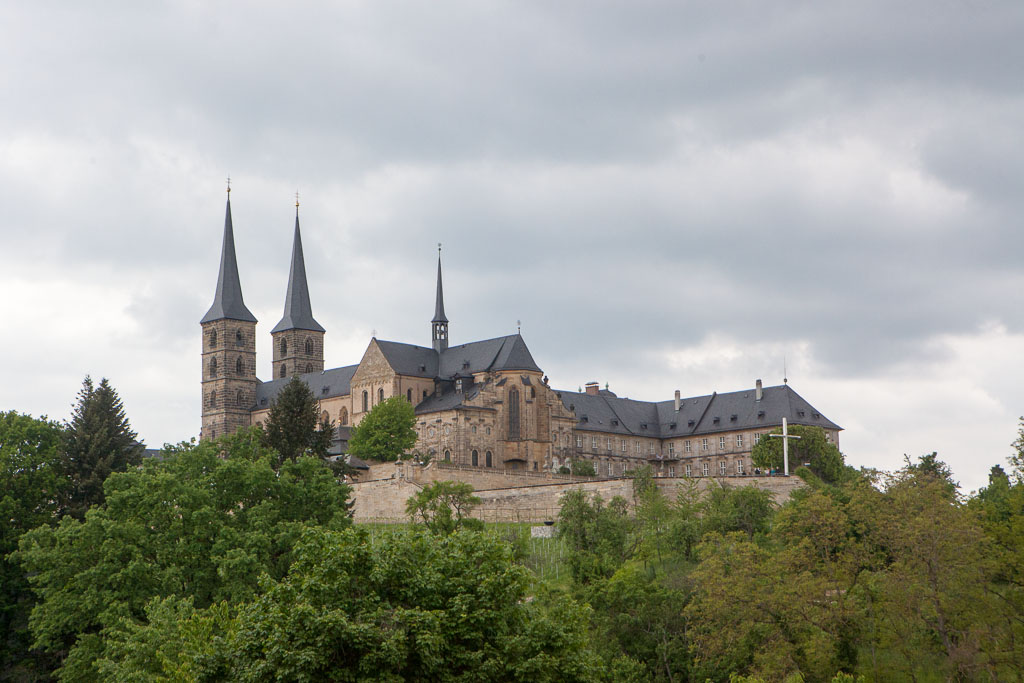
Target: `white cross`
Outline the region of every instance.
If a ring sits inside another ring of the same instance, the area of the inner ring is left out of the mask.
[[[782,422],[782,434],[769,434],[770,437],[783,439],[784,461],[784,475],[789,476],[788,463],[789,439],[799,439],[803,437],[788,434],[787,418],[783,417]]]

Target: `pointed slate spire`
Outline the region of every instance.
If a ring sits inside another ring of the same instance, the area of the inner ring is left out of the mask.
[[[211,307],[200,322],[204,323],[222,319],[228,319],[252,322],[258,321],[244,304],[238,271],[234,242],[230,200],[230,194],[228,194],[220,267],[214,301]]]
[[[435,313],[432,322],[432,344],[435,351],[441,353],[447,350],[448,346],[448,320],[445,315],[443,301],[443,295],[441,265],[440,253],[442,244],[438,243],[438,250],[437,286],[436,295]]]
[[[434,317],[432,323],[445,323],[449,322],[445,315],[444,309],[443,296],[442,277],[440,253],[440,243],[438,249],[437,283],[436,288],[436,300]]]
[[[292,255],[283,319],[273,328],[272,333],[293,329],[311,330],[321,332],[326,332],[324,328],[313,318],[304,262],[300,231],[298,212],[298,205],[296,205],[296,216]]]

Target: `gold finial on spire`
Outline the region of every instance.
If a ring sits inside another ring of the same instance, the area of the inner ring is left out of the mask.
[[[229,175],[227,178],[227,191],[228,195],[230,194],[231,190],[231,180]]]
[[[300,197],[299,193],[300,192],[296,191],[295,196],[295,206],[297,210],[300,205],[299,197]]]

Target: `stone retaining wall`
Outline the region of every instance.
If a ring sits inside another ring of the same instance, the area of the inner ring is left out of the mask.
[[[457,468],[423,467],[408,463],[386,463],[374,466],[353,485],[354,497],[353,515],[356,522],[380,522],[391,523],[408,521],[405,512],[405,501],[424,486],[436,481],[448,480],[463,481],[473,486],[482,503],[474,512],[474,516],[489,521],[526,522],[541,522],[557,519],[560,498],[567,490],[580,489],[599,494],[606,500],[618,495],[632,501],[632,479],[620,478],[595,480],[522,473],[481,472]],[[696,483],[699,491],[713,485],[736,486],[754,485],[772,491],[777,502],[784,502],[793,490],[804,485],[798,477],[765,476],[715,478],[655,478],[656,485],[669,497],[675,497],[679,485]]]

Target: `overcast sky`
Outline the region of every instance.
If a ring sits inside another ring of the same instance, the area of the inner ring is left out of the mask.
[[[282,315],[297,190],[314,315],[326,327],[327,367],[357,363],[371,336],[429,345],[437,241],[444,244],[446,306],[453,344],[512,333],[521,319],[523,336],[555,387],[573,389],[593,379],[630,398],[665,401],[678,388],[687,396],[781,383],[785,366],[791,386],[844,429],[840,443],[851,464],[895,470],[909,456],[939,451],[967,491],[986,484],[988,469],[1008,455],[1024,405],[1024,3],[965,0],[810,2],[316,2],[78,2],[0,2],[0,358],[0,408],[66,419],[84,375],[111,378],[139,435],[152,447],[193,437],[200,429],[200,319],[212,301],[220,253],[226,177],[230,174],[236,243],[245,302],[258,318],[258,370],[270,379],[269,331]]]

